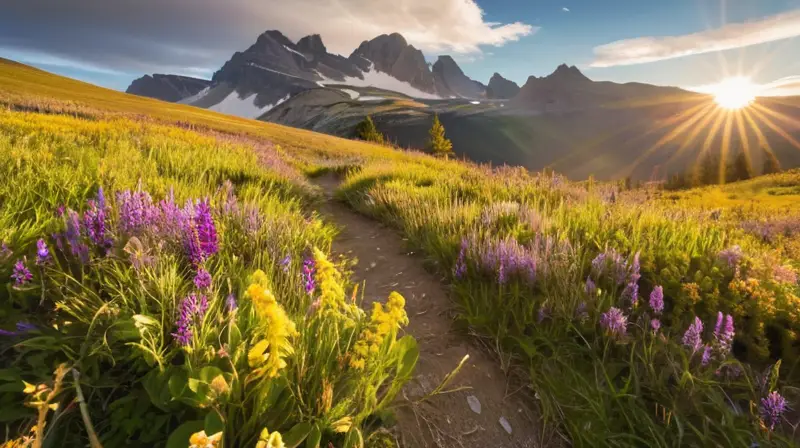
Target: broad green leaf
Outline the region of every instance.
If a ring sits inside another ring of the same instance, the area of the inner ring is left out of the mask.
[[[282,435],[284,443],[287,448],[295,448],[301,444],[309,435],[313,428],[311,423],[304,422],[296,425],[290,430]]]
[[[212,410],[209,414],[206,415],[204,423],[204,429],[207,435],[215,434],[218,432],[224,431],[225,427],[225,424],[220,416],[218,412]]]
[[[189,445],[189,440],[191,435],[204,429],[204,422],[200,420],[185,422],[173,431],[169,437],[166,444],[166,448],[187,448]]]
[[[183,396],[188,386],[188,375],[185,370],[181,369],[177,369],[171,374],[169,381],[169,390],[173,398],[177,399]]]
[[[158,326],[159,322],[155,319],[149,316],[144,315],[140,314],[132,315],[133,321],[134,319],[135,324],[139,325],[148,326]]]
[[[220,375],[223,375],[224,372],[219,368],[214,366],[206,366],[200,370],[198,377],[200,380],[206,383],[211,383],[213,379]]]
[[[305,448],[319,448],[321,440],[322,435],[318,425],[315,424],[313,427],[306,440]]]

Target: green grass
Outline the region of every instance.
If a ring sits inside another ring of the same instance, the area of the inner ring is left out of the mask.
[[[87,398],[89,419],[106,446],[165,444],[172,433],[184,447],[189,434],[201,428],[223,431],[226,446],[253,446],[265,427],[292,441],[306,437],[340,446],[357,446],[387,420],[390,400],[411,373],[416,354],[414,340],[395,337],[403,318],[397,312],[387,335],[381,312],[368,318],[349,303],[349,282],[324,259],[334,233],[312,213],[316,192],[303,177],[331,170],[347,174],[338,195],[356,209],[397,228],[451,281],[460,321],[495,342],[502,365],[535,391],[543,417],[576,446],[791,446],[796,438],[792,412],[768,429],[759,412],[761,400],[775,390],[797,404],[800,318],[798,284],[789,280],[799,267],[797,235],[782,230],[768,238],[753,230],[752,220],[789,213],[797,184],[796,172],[684,193],[620,192],[613,184],[581,183],[518,169],[481,167],[120,94],[3,61],[0,67],[0,128],[0,161],[7,176],[0,190],[0,237],[15,253],[2,259],[0,274],[8,278],[17,259],[27,255],[34,281],[20,289],[9,283],[0,303],[0,327],[11,331],[16,320],[36,323],[35,337],[3,340],[1,357],[10,368],[0,371],[0,412],[12,437],[25,434],[40,413],[47,417],[46,442],[67,440],[86,445],[90,430],[72,401],[80,389]],[[211,198],[221,249],[203,264],[214,278],[209,308],[188,347],[175,345],[175,312],[193,287],[197,267],[186,259],[186,246],[157,230],[138,235],[125,231],[121,202],[111,193],[140,188],[163,200],[172,189],[179,205],[187,199]],[[109,194],[110,251],[93,246],[87,263],[67,242],[58,250],[50,236],[64,231],[69,223],[55,213],[60,204],[82,213],[93,210],[89,202],[101,185]],[[54,387],[60,381],[47,378],[62,362],[84,375],[79,384],[66,376],[55,412],[47,410],[52,401],[23,394],[21,379]],[[701,338],[715,356],[706,364],[681,339],[696,316],[706,325]],[[737,330],[730,354],[712,334],[718,311],[732,316]],[[313,298],[305,294],[302,262],[315,246],[316,288]],[[599,323],[612,306],[627,316],[626,335],[612,333]],[[48,242],[56,261],[40,269],[33,263],[37,238]],[[647,300],[658,285],[663,288],[665,309],[657,313]],[[231,291],[240,301],[239,311],[229,314],[223,303]],[[629,285],[638,285],[638,301],[631,303]],[[617,261],[591,264],[602,253]],[[23,399],[33,406],[27,414],[18,412]],[[260,225],[254,227],[250,211],[257,210]],[[653,332],[650,321],[657,318],[663,327]],[[262,357],[265,340],[273,361]],[[369,342],[377,332],[382,343]]]

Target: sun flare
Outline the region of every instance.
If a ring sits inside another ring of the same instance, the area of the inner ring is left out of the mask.
[[[755,99],[758,92],[757,86],[751,82],[749,78],[745,77],[734,77],[725,79],[712,88],[716,103],[722,108],[732,110],[744,108],[752,103]]]

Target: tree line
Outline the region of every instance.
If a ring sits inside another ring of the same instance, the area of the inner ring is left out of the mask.
[[[740,151],[735,158],[725,165],[719,154],[706,154],[700,162],[689,171],[670,176],[665,185],[666,189],[673,190],[710,185],[717,185],[750,179],[756,175],[750,156],[744,151]],[[763,148],[764,158],[761,174],[773,174],[783,171],[780,162],[771,150]]]

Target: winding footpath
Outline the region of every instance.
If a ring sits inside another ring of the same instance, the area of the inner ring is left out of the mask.
[[[328,175],[315,180],[327,197],[320,207],[322,216],[339,227],[340,232],[333,245],[334,254],[357,260],[353,270],[353,281],[366,283],[363,307],[368,309],[373,301],[385,301],[391,291],[397,291],[405,297],[410,323],[405,331],[418,339],[420,356],[413,380],[407,384],[398,400],[398,440],[402,447],[536,447],[554,445],[542,441],[540,422],[527,404],[533,399],[510,385],[497,360],[474,343],[474,339],[454,331],[453,320],[449,315],[453,308],[448,292],[442,281],[424,269],[422,257],[409,251],[405,242],[396,231],[358,213],[331,197],[340,182],[334,175]],[[437,395],[425,401],[417,401],[438,386],[446,375],[454,370],[467,353],[470,358],[447,389],[455,392]]]

